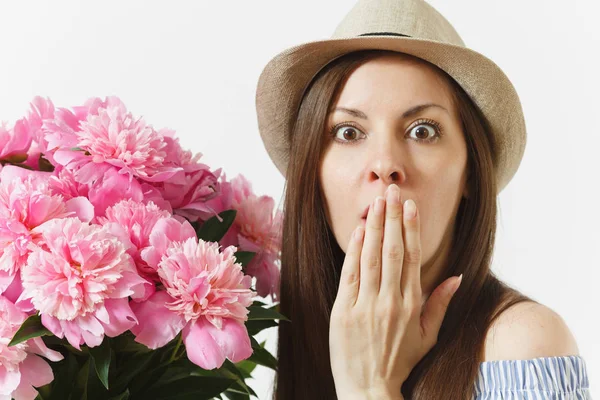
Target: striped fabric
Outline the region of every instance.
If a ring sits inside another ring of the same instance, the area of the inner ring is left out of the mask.
[[[530,399],[572,400],[579,399],[588,400],[592,399],[590,391],[585,361],[581,356],[557,356],[555,357],[545,357],[523,360],[504,360],[488,361],[480,363],[479,374],[475,384],[475,388],[472,400],[497,400]]]

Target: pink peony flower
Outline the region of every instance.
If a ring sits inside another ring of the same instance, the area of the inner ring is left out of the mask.
[[[111,337],[117,336],[135,325],[137,321],[129,306],[128,296],[142,296],[148,283],[138,275],[131,257],[127,252],[131,244],[126,242],[126,233],[121,230],[120,236],[112,232],[120,229],[115,223],[102,226],[84,223],[76,218],[52,219],[32,231],[41,236],[40,243],[30,254],[26,265],[22,268],[23,292],[18,301],[30,299],[41,315],[43,325],[58,337],[66,337],[69,343],[77,349],[84,343],[91,347],[99,345],[102,341],[105,334]]]
[[[141,188],[143,195],[143,202],[146,203],[152,202],[157,205],[161,209],[167,211],[171,214],[173,214],[173,210],[171,205],[168,201],[163,198],[163,196],[157,187],[145,182],[141,182]]]
[[[120,174],[116,167],[110,167],[100,179],[90,186],[89,193],[90,202],[94,205],[95,211],[97,217],[104,216],[107,208],[112,206],[124,199],[130,199],[137,202],[143,201],[144,197],[141,185],[137,180],[129,180],[126,175]]]
[[[275,301],[279,299],[279,282],[280,278],[279,255],[281,244],[282,213],[278,211],[273,215],[275,204],[274,200],[268,196],[255,196],[250,183],[241,173],[228,183],[222,185],[224,195],[221,199],[221,205],[216,205],[217,209],[233,209],[237,211],[234,224],[220,242],[223,246],[236,245],[242,251],[249,251],[257,253],[246,267],[245,273],[256,278],[256,289],[260,297],[272,296]]]
[[[48,179],[49,187],[54,194],[61,195],[66,200],[80,196],[87,197],[89,196],[90,186],[82,184],[76,181],[72,171],[62,168],[55,171]]]
[[[48,348],[39,336],[8,348],[9,343],[28,315],[19,310],[14,304],[4,297],[0,295],[0,399],[33,400],[39,394],[34,387],[43,386],[51,382],[54,378],[52,370],[48,364],[40,355],[52,361],[59,361],[64,358],[61,354]]]
[[[164,346],[183,330],[182,336],[189,360],[207,370],[220,367],[227,358],[236,363],[247,358],[252,354],[251,343],[244,322],[247,318],[248,309],[256,293],[250,290],[251,277],[244,275],[240,264],[235,263],[234,253],[237,249],[231,245],[220,252],[218,243],[199,241],[193,237],[183,242],[173,242],[168,248],[158,267],[158,272],[166,291],[158,291],[147,302],[132,304],[132,308],[138,317],[139,323],[130,330],[136,335],[136,340],[153,349]]]
[[[127,231],[132,245],[129,252],[135,263],[139,274],[150,282],[147,293],[139,300],[146,300],[154,291],[154,286],[153,281],[158,281],[158,276],[155,267],[150,267],[141,257],[140,251],[150,245],[150,237],[158,221],[171,217],[167,211],[161,210],[152,202],[145,204],[131,200],[123,200],[112,206],[106,209],[106,217],[98,218],[98,223],[102,225],[112,222],[117,224]]]
[[[49,184],[53,193],[62,195],[67,200],[77,196],[84,196],[88,198],[93,207],[93,211],[95,218],[103,217],[107,208],[124,199],[129,199],[140,202],[144,200],[144,195],[141,184],[136,180],[131,181],[124,175],[120,174],[116,168],[112,167],[106,171],[102,177],[93,184],[82,184],[76,180],[73,171],[67,169],[63,169],[49,178]]]
[[[107,97],[104,102],[99,98],[90,98],[81,106],[72,107],[72,110],[61,108],[55,111],[53,106],[49,99],[45,100],[37,96],[32,104],[32,112],[28,119],[43,128],[39,131],[39,141],[42,145],[40,146],[44,153],[52,153],[59,148],[69,149],[77,146],[79,139],[78,133],[81,129],[81,123],[87,119],[89,115],[98,115],[99,109],[113,106],[120,107],[122,103],[117,97]]]
[[[26,121],[25,119],[20,119],[12,129],[7,129],[5,123],[0,124],[0,160],[9,160],[16,163],[24,162],[27,158],[27,154],[32,142],[32,137]]]
[[[78,139],[76,145],[68,140],[61,145],[62,149],[56,151],[54,158],[58,163],[75,171],[76,179],[82,183],[91,183],[101,177],[105,171],[113,166],[118,168],[120,173],[127,174],[131,181],[134,177],[151,182],[158,182],[166,180],[182,169],[164,164],[167,154],[165,150],[166,144],[164,137],[141,119],[134,120],[121,101],[113,97],[114,102],[105,108],[99,107],[96,114],[89,113],[86,120],[80,123],[80,130],[76,133]],[[71,151],[71,147],[79,147],[82,151]]]
[[[256,254],[246,267],[246,273],[257,278],[256,288],[260,296],[265,297],[270,293],[275,301],[279,299],[279,287],[280,271],[278,264],[281,240],[282,213],[278,212],[273,217],[274,201],[271,197],[265,196],[258,197],[252,196],[241,203],[233,206],[238,210],[236,217],[236,223],[240,230],[238,238],[240,250],[255,252]]]
[[[196,233],[194,229],[187,220],[182,222],[172,218],[166,218],[157,220],[149,237],[149,246],[144,247],[140,252],[140,256],[147,266],[158,276],[158,267],[163,257],[173,242],[182,242],[192,238],[197,238]]]
[[[170,157],[174,164],[184,169],[163,182],[153,183],[165,200],[169,202],[174,214],[180,215],[193,222],[203,218],[205,219],[218,214],[206,202],[218,196],[220,191],[219,177],[221,169],[212,172],[208,165],[197,162],[201,154],[192,157],[191,153],[183,151],[175,141],[169,140]]]
[[[279,254],[264,250],[262,250],[252,243],[246,240],[242,237],[240,240],[240,249],[245,248],[243,251],[252,251],[256,253],[250,262],[246,266],[245,273],[256,278],[256,290],[259,296],[264,297],[271,295],[274,301],[279,301],[280,291],[280,261]]]
[[[18,167],[7,165],[0,172],[0,295],[10,284],[19,266],[25,264],[30,251],[30,245],[37,239],[31,230],[51,219],[77,215],[85,219],[90,217],[91,206],[85,198],[75,198],[65,202],[62,196],[52,194],[48,186],[49,173],[31,171]]]
[[[40,164],[40,157],[42,154],[39,149],[39,145],[35,142],[32,142],[27,154],[27,159],[22,164],[33,169],[34,170],[38,171],[41,169]]]
[[[48,143],[45,137],[45,133],[42,129],[45,121],[54,119],[55,108],[52,102],[49,98],[44,99],[40,96],[35,96],[30,105],[31,110],[26,118],[27,124],[33,139],[37,145],[36,148],[39,153],[46,153],[48,149]]]
[[[258,197],[253,194],[250,182],[243,175],[239,175],[231,181],[232,189],[232,208],[237,209],[236,219],[236,223],[240,228],[240,234],[248,241],[252,242],[263,250],[273,253],[278,253],[280,248],[282,213],[278,211],[273,215],[275,204],[274,199],[268,196],[262,196]]]

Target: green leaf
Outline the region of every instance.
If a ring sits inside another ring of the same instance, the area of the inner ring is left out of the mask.
[[[82,151],[86,153],[83,153],[87,156],[91,155],[92,154],[88,151],[82,148],[78,147],[74,147],[70,149],[73,151]]]
[[[129,385],[130,390],[134,394],[144,393],[149,386],[152,386],[153,383],[159,381],[165,373],[166,371],[170,369],[170,365],[161,365],[156,368],[149,368],[135,376],[131,381]],[[142,396],[145,398],[148,396]]]
[[[95,370],[99,379],[105,388],[109,390],[109,384],[108,380],[109,368],[111,360],[111,350],[108,336],[105,336],[103,342],[98,346],[89,348],[90,357],[91,361],[94,365]]]
[[[251,373],[252,373],[255,368],[256,368],[257,364],[253,362],[245,360],[236,363],[235,364],[239,371],[243,374],[245,379],[252,377]]]
[[[260,365],[262,365],[275,371],[277,371],[277,359],[267,350],[258,343],[254,337],[250,337],[252,346],[254,353],[246,360],[249,361],[254,362]]]
[[[79,350],[70,345],[64,338],[62,339],[52,335],[50,336],[43,336],[43,340],[46,345],[50,348],[59,351],[63,349],[71,353],[76,356],[85,356],[87,351],[86,347],[84,346],[81,347],[81,350]],[[85,350],[86,352],[82,351]]]
[[[249,395],[245,393],[241,393],[232,389],[229,389],[224,393],[228,400],[250,400],[250,395]]]
[[[39,393],[46,393],[45,390],[46,386],[51,386],[50,396],[44,396],[44,400],[61,400],[68,399],[73,389],[79,366],[77,359],[72,353],[68,352],[64,357],[64,359],[58,362],[52,362],[50,365],[53,371],[54,379],[49,385],[44,386],[44,389]]]
[[[153,351],[145,345],[135,341],[135,336],[129,331],[128,331],[116,337],[111,339],[111,347],[118,353],[147,353]]]
[[[276,321],[272,320],[246,320],[245,323],[249,336],[254,336],[258,333],[266,329],[280,325]]]
[[[117,393],[125,390],[128,386],[131,380],[139,374],[142,373],[151,362],[155,355],[159,355],[157,350],[152,352],[138,353],[131,357],[119,368],[117,376],[112,387]]]
[[[90,360],[89,358],[84,364],[77,375],[76,381],[75,383],[75,387],[72,394],[72,399],[87,400],[87,390],[89,374]]]
[[[190,376],[185,378],[177,380],[156,388],[152,392],[152,399],[157,400],[209,400],[223,392],[235,381],[234,379],[215,377]]]
[[[112,397],[108,400],[128,400],[130,395],[128,388],[127,390],[119,395]]]
[[[51,384],[48,384],[41,387],[36,387],[38,394],[36,397],[36,400],[41,400],[50,399],[52,393],[51,390]]]
[[[236,258],[236,263],[240,263],[244,267],[248,265],[248,264],[256,254],[255,252],[243,251],[238,251],[233,254]]]
[[[245,381],[246,375],[241,371],[240,371],[234,363],[227,359],[226,359],[223,365],[220,369],[222,371],[227,371],[236,381],[229,389],[236,389],[245,394],[249,394],[258,397],[252,388],[248,387]],[[227,375],[223,375],[226,377],[231,377]]]
[[[278,312],[272,308],[265,308],[258,306],[251,306],[247,308],[249,309],[248,320],[270,320],[277,319],[281,320],[290,321],[289,319]]]
[[[233,223],[235,219],[237,211],[235,210],[227,210],[217,214],[221,217],[222,221],[221,221],[215,216],[207,220],[200,226],[196,232],[198,238],[207,241],[217,242],[222,239]]]
[[[41,317],[38,315],[32,315],[25,320],[8,345],[9,347],[15,345],[32,338],[48,335],[53,335],[50,331],[43,326],[41,322]]]

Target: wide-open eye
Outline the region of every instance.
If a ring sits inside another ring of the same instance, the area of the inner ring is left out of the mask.
[[[361,130],[354,126],[348,125],[338,126],[333,128],[332,134],[337,141],[344,142],[350,142],[355,141],[359,139],[361,134],[364,135],[364,134]]]
[[[415,135],[416,138],[422,140],[428,140],[434,137],[436,133],[435,129],[427,124],[422,123],[412,128],[411,127],[410,133]]]
[[[408,135],[413,139],[419,142],[433,142],[438,140],[442,135],[441,128],[438,123],[433,122],[418,121],[417,124],[410,128]]]

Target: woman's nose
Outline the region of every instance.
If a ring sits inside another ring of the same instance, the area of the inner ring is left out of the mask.
[[[370,178],[371,181],[375,181],[380,180],[387,186],[393,183],[400,184],[403,180],[403,175],[399,167],[396,167],[393,163],[381,161],[378,165],[371,169]]]
[[[374,147],[370,155],[369,177],[369,181],[373,181],[380,180],[384,183],[386,187],[392,183],[399,184],[403,182],[405,178],[403,170],[402,160],[406,160],[406,154],[403,154],[402,145],[396,142],[396,140],[391,133],[389,137],[381,138]]]
[[[370,172],[370,176],[369,180],[372,181],[381,180],[387,186],[393,183],[398,184],[402,183],[405,178],[400,160],[403,158],[394,155],[389,152],[385,155],[375,155],[372,162],[372,166],[369,168]]]

